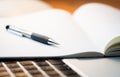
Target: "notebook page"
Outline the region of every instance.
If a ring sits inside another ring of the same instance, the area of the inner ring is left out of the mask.
[[[0,43],[0,57],[32,57],[37,56],[41,57],[48,56],[58,56],[71,54],[84,52],[89,51],[95,51],[94,47],[89,39],[83,31],[79,29],[74,25],[77,25],[73,22],[72,17],[69,13],[61,10],[47,10],[45,11],[37,12],[35,13],[23,16],[3,19],[0,20],[1,21],[0,28],[0,36],[1,34]],[[34,41],[30,39],[22,37],[17,36],[6,31],[5,29],[5,25],[9,25],[7,24],[11,25],[16,26],[20,28],[35,32],[41,34],[48,36],[52,38],[59,43],[60,43],[60,45],[55,47],[56,46],[50,46],[37,42]]]
[[[82,7],[78,8],[74,14],[74,18],[75,20],[79,25],[88,35],[92,40],[94,43],[99,49],[98,51],[103,52],[105,48],[109,41],[116,37],[120,35],[120,10],[119,10],[115,8],[104,4],[96,3],[91,3],[89,4],[83,5]]]

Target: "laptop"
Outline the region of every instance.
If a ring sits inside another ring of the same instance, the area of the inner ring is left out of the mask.
[[[113,57],[109,58],[99,58],[87,59],[89,58],[81,59],[63,59],[64,64],[65,63],[80,75],[83,77],[120,77],[120,72],[119,74],[120,68],[120,57],[111,58]]]

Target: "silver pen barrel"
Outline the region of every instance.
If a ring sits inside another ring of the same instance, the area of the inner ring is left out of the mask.
[[[8,25],[6,27],[7,30],[13,33],[24,37],[31,38],[32,32],[24,30],[25,29],[22,29]]]
[[[28,31],[26,31],[26,30],[15,27],[8,25],[6,27],[7,30],[15,34],[19,35],[23,37],[26,37],[39,42],[50,45],[57,45],[59,44],[52,39],[46,36],[35,33]]]

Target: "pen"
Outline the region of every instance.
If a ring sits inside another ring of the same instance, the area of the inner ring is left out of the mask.
[[[54,41],[54,40],[49,37],[39,34],[33,32],[27,31],[26,30],[15,27],[11,26],[12,25],[7,25],[6,28],[6,30],[11,31],[13,33],[18,34],[23,37],[26,37],[39,42],[49,45],[58,45],[58,43]]]

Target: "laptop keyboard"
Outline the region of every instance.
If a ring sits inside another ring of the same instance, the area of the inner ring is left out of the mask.
[[[55,59],[49,59],[45,60],[32,60],[16,61],[6,61],[0,62],[0,77],[83,77],[79,75],[68,66],[64,63],[63,64],[62,60],[57,59],[53,60]]]

